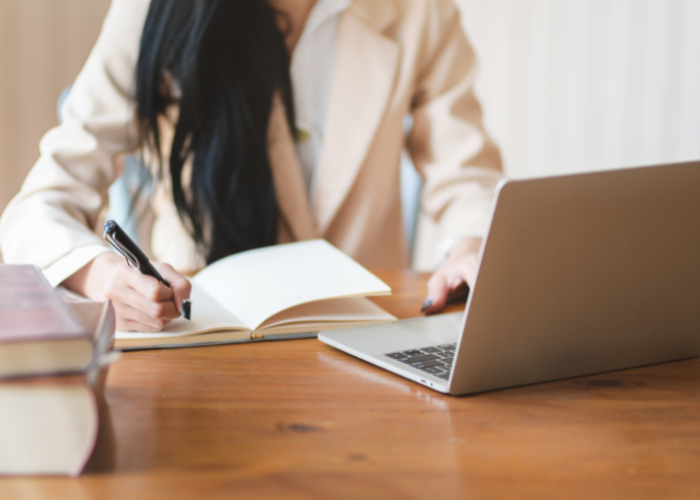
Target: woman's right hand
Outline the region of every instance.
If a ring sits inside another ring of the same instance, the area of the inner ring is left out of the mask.
[[[181,303],[184,298],[189,298],[191,290],[191,283],[167,264],[151,262],[172,288],[168,288],[156,279],[129,268],[124,258],[113,253],[107,252],[101,254],[88,264],[64,281],[62,285],[95,301],[111,300],[115,308],[117,329],[123,331],[159,332],[173,319],[181,316]]]

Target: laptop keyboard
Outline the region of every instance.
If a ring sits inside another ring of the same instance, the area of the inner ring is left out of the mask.
[[[448,381],[451,372],[456,348],[456,343],[435,346],[385,354],[383,355],[409,365],[443,379]]]

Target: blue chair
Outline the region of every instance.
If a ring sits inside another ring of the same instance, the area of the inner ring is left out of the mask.
[[[401,157],[400,174],[403,227],[407,245],[409,250],[409,255],[413,258],[416,240],[416,234],[420,209],[420,195],[423,185],[423,181],[412,162],[406,151],[404,151]],[[406,138],[412,129],[413,121],[411,115],[407,115],[404,121],[404,133]]]

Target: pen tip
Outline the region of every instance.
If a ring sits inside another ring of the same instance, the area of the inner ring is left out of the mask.
[[[185,319],[190,320],[191,318],[191,300],[188,298],[182,300],[181,308],[182,314],[182,315]]]

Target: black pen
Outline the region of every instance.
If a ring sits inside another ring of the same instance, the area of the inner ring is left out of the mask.
[[[125,257],[130,268],[140,271],[141,273],[155,278],[167,287],[171,288],[169,284],[152,265],[147,257],[143,252],[136,244],[121,228],[114,220],[108,220],[104,225],[104,239],[110,243],[119,253]],[[181,309],[183,317],[189,320],[191,315],[191,302],[189,298],[182,299]]]

